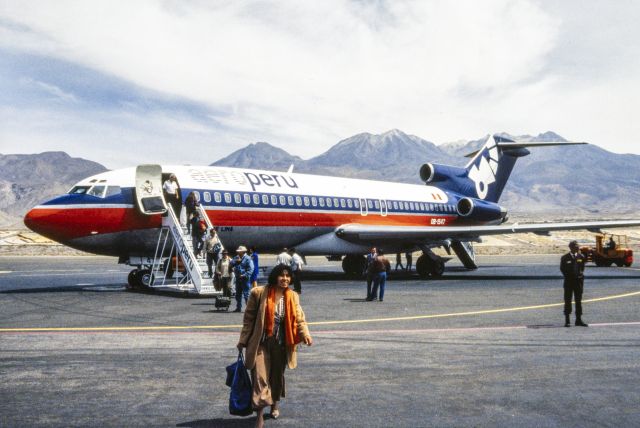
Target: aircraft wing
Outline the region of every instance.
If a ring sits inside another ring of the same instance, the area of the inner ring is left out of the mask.
[[[481,236],[532,232],[539,234],[545,234],[551,231],[584,229],[596,231],[605,228],[635,227],[640,226],[640,220],[619,220],[615,221],[598,221],[588,222],[554,223],[508,224],[488,226],[417,226],[383,226],[352,224],[346,224],[336,228],[336,235],[343,239],[352,242],[370,243],[396,241],[412,241],[417,243],[452,238],[464,241],[472,240]]]

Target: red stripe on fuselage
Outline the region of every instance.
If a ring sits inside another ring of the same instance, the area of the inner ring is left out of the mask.
[[[161,215],[141,215],[136,208],[107,208],[103,207],[89,208],[72,208],[38,207],[31,210],[25,217],[25,224],[31,229],[49,238],[62,242],[81,237],[102,234],[161,227]],[[216,209],[207,209],[206,211],[213,225],[218,226],[299,227],[336,227],[344,224],[353,223],[372,225],[401,226],[448,226],[456,219],[453,215],[421,215],[389,214],[385,216],[369,213],[366,217],[358,213],[329,212],[269,211]]]
[[[31,210],[25,217],[25,224],[31,229],[42,235],[57,241],[66,241],[76,238],[93,235],[119,232],[129,230],[155,228],[161,227],[161,219],[159,215],[150,216],[142,215],[134,208],[106,208],[102,207],[90,208],[72,208],[38,207]]]

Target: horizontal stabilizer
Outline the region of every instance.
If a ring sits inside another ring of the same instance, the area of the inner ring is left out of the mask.
[[[530,147],[540,147],[561,146],[576,145],[580,145],[589,144],[586,142],[568,142],[564,141],[538,142],[540,141],[532,142],[526,142],[504,141],[496,141],[496,145],[500,148],[504,150],[525,148]],[[473,157],[482,149],[480,149],[466,155],[464,156],[469,158]]]

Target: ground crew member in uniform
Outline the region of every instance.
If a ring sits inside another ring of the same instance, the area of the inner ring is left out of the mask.
[[[575,299],[576,315],[575,326],[587,327],[588,325],[581,320],[582,312],[582,307],[581,302],[584,284],[584,271],[586,259],[579,250],[578,242],[574,240],[569,243],[570,252],[562,256],[560,264],[560,269],[564,277],[564,301],[565,327],[570,327],[570,315],[572,311],[572,295]]]

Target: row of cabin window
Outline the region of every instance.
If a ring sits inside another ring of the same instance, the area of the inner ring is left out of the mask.
[[[278,195],[220,192],[214,192],[213,198],[216,203],[222,203],[223,197],[226,204],[232,203],[250,205],[293,206],[304,207],[335,207],[360,209],[360,199],[307,196]],[[421,202],[389,201],[384,201],[389,210],[404,211],[420,211],[455,212],[455,206],[447,204],[432,204]],[[380,210],[380,201],[368,199],[367,204],[369,209]],[[208,203],[212,200],[210,192],[203,192],[204,201]],[[196,190],[195,194],[200,200],[200,194]]]

